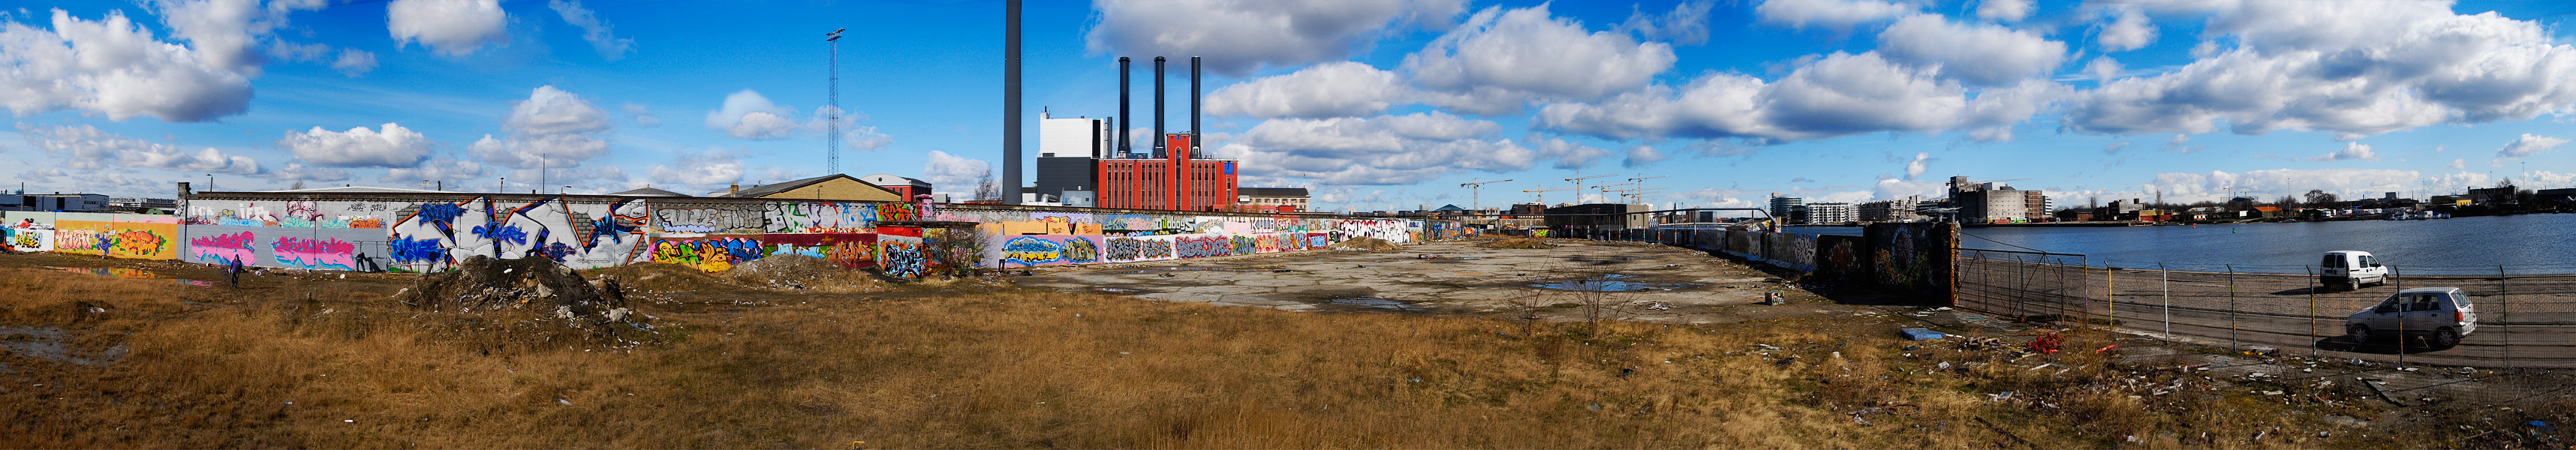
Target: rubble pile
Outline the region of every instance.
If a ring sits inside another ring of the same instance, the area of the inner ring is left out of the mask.
[[[640,332],[655,333],[649,316],[632,311],[616,278],[604,278],[594,285],[570,269],[545,258],[498,259],[477,255],[461,262],[454,271],[421,277],[415,284],[395,294],[395,299],[419,312],[476,317],[480,330],[500,329],[502,334],[523,331],[538,331],[541,339],[551,340],[551,333],[543,333],[544,322],[561,322],[564,327],[581,332],[580,339],[631,342],[618,336]]]
[[[838,293],[869,292],[877,290],[882,286],[862,272],[846,269],[820,258],[804,255],[789,254],[768,257],[738,265],[723,273],[725,277],[745,286],[772,290]]]

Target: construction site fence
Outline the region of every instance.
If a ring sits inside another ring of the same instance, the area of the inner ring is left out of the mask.
[[[2087,260],[2085,256],[2021,251],[1959,249],[1956,305],[2005,319],[2071,321],[2108,326],[2121,331],[2236,349],[2393,363],[2502,368],[2576,368],[2576,275],[2518,273],[2510,266],[2390,266],[2392,275],[2383,283],[2349,287],[2324,285],[2315,266],[2198,266]],[[2427,330],[2396,330],[2398,335],[2367,338],[2350,335],[2348,327],[2403,289],[2456,288],[2467,295],[2470,313],[2433,319],[2435,323],[2472,317],[2474,325],[2455,345],[2440,346]]]
[[[1879,286],[1914,293],[1929,303],[1948,303],[1952,297],[1952,264],[1958,239],[1958,225],[1949,223],[1888,223],[1868,225],[1859,236],[1724,229],[1717,227],[1674,227],[1639,229],[1605,229],[1585,227],[1564,227],[1545,231],[1556,237],[1606,241],[1655,243],[1729,255],[1801,274],[1808,280]]]

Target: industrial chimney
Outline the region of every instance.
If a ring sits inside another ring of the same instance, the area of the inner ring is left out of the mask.
[[[1021,101],[1022,89],[1021,44],[1022,0],[1006,0],[1005,86],[1004,99],[1003,185],[1005,190],[1002,196],[1003,204],[1016,205],[1021,203],[1020,191],[1024,184],[1021,168],[1024,162],[1022,155],[1022,132]],[[833,150],[838,151],[837,141]]]
[[[1190,148],[1183,150],[1188,152],[1188,157],[1194,159],[1201,156],[1195,153],[1200,148],[1201,102],[1201,57],[1193,56],[1190,60],[1190,87],[1191,91],[1190,110]]]
[[[1170,157],[1166,144],[1164,121],[1166,113],[1164,108],[1165,100],[1164,80],[1166,76],[1165,68],[1166,58],[1161,56],[1154,57],[1152,73],[1154,77],[1153,88],[1153,140],[1152,144],[1154,151],[1153,157],[1157,159],[1165,159]]]
[[[1120,98],[1119,103],[1118,119],[1129,122],[1131,128],[1133,122],[1129,104],[1132,97],[1130,90],[1130,58],[1121,56],[1118,60]],[[1129,158],[1132,151],[1129,134],[1124,128],[1116,128],[1117,152],[1119,158]]]

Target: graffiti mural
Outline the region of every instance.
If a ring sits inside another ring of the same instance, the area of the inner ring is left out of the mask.
[[[1904,224],[1871,224],[1863,230],[1870,247],[1873,276],[1878,284],[1895,287],[1947,301],[1951,299],[1949,274],[1957,243],[1957,225],[1946,223],[1908,223]]]
[[[1030,236],[1011,237],[1002,247],[1001,267],[1008,267],[1008,264],[1035,265],[1058,262],[1063,256],[1061,243],[1043,238]]]
[[[273,242],[271,246],[275,260],[279,263],[306,269],[316,269],[331,268],[343,270],[353,270],[357,265],[353,258],[355,248],[352,244],[338,239],[324,239],[320,240],[292,237],[283,237]]]
[[[810,234],[767,234],[760,240],[769,247],[769,256],[796,254],[819,258],[848,269],[863,269],[877,266],[877,235],[873,233],[814,233]]]
[[[388,236],[397,264],[389,269],[404,272],[437,272],[451,269],[460,261],[472,256],[499,256],[491,241],[472,230],[491,228],[488,201],[480,196],[453,202],[431,202],[405,207],[393,222]]]
[[[169,260],[178,258],[177,225],[173,223],[111,222],[76,220],[56,220],[54,252],[107,256],[116,258]]]
[[[769,233],[873,233],[877,219],[876,205],[859,203],[827,203],[773,202],[765,205],[765,230]]]
[[[663,232],[709,233],[713,232],[740,231],[758,232],[767,228],[768,223],[763,208],[749,205],[723,205],[712,207],[658,206],[651,208],[654,219],[654,227]]]
[[[927,273],[928,267],[922,246],[922,238],[910,236],[886,235],[880,234],[879,239],[881,260],[880,266],[886,275],[900,277],[920,277]]]
[[[756,238],[737,236],[723,236],[688,239],[663,239],[655,241],[651,257],[653,262],[669,263],[693,267],[706,272],[722,272],[736,265],[760,259],[769,253]]]
[[[191,239],[189,247],[192,259],[198,262],[212,264],[222,264],[232,261],[240,261],[246,264],[254,264],[255,252],[253,248],[253,233],[246,231],[229,234],[221,234]]]

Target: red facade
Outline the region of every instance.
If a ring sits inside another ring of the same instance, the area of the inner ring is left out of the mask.
[[[1232,210],[1237,196],[1236,160],[1194,160],[1189,150],[1194,148],[1189,134],[1171,134],[1166,136],[1167,159],[1099,159],[1097,206],[1107,208],[1201,211]]]

